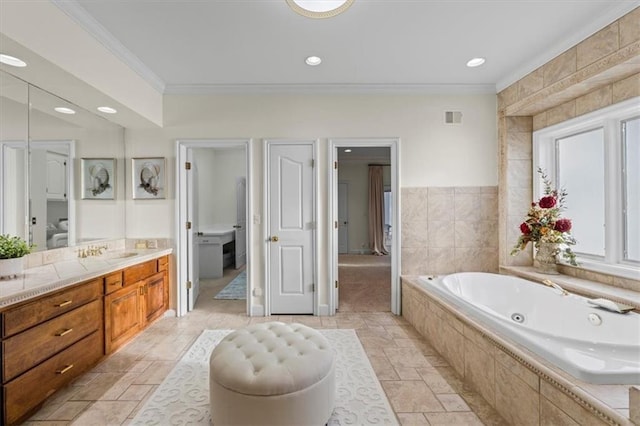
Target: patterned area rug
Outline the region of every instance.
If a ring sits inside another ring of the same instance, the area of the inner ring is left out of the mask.
[[[226,286],[213,298],[215,299],[239,299],[243,300],[246,299],[246,269],[242,271]]]
[[[233,330],[205,330],[156,390],[132,421],[131,425],[211,425],[209,396],[209,358],[213,349],[220,340]],[[336,352],[337,357],[336,370],[336,406],[327,425],[398,425],[398,422],[354,330],[350,329],[326,329],[319,331],[329,340]]]

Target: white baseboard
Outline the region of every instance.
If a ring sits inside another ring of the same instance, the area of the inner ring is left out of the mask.
[[[169,309],[162,315],[165,317],[175,317],[177,316],[177,312],[173,309]]]
[[[318,315],[321,316],[329,316],[329,306],[326,304],[320,304],[318,307]]]
[[[252,304],[251,309],[250,316],[254,317],[258,317],[265,316],[265,310],[263,305]]]

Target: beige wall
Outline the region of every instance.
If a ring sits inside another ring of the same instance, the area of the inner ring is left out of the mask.
[[[329,227],[327,182],[329,170],[327,162],[328,138],[400,137],[400,187],[497,185],[496,96],[488,95],[278,95],[170,96],[165,97],[165,129],[126,129],[126,157],[166,156],[169,164],[168,176],[169,182],[166,200],[127,200],[127,236],[131,238],[175,237],[175,165],[176,139],[231,138],[252,138],[253,163],[252,168],[254,213],[262,215],[263,139],[318,139],[319,209],[322,213],[318,220],[318,278],[321,302],[326,305],[328,260],[326,255]],[[251,266],[257,284],[263,282],[263,228],[261,224],[254,229],[254,261]],[[462,126],[444,125],[444,110],[460,110],[464,114]]]

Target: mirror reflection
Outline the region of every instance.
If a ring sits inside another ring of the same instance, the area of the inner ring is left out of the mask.
[[[0,186],[2,190],[0,198],[0,233],[19,236],[28,241],[28,229],[26,218],[28,214],[28,193],[27,189],[28,175],[27,136],[28,124],[28,86],[25,82],[6,73],[0,71],[0,161],[2,173],[0,173]]]
[[[124,132],[122,127],[7,73],[0,70],[0,154],[2,194],[0,208],[0,233],[19,235],[35,245],[34,250],[38,251],[69,246],[93,240],[125,238]],[[114,166],[112,183],[113,197],[106,199],[84,199],[82,177],[80,167],[82,159],[100,158],[111,160]]]

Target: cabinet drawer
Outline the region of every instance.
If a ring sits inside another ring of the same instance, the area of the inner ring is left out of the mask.
[[[2,337],[7,337],[67,312],[102,296],[103,292],[103,279],[99,278],[94,280],[64,291],[50,295],[47,295],[37,300],[9,310],[3,313],[3,324]]]
[[[102,345],[103,333],[98,330],[65,350],[3,386],[5,408],[4,413],[4,424],[12,424],[23,418],[28,414],[49,396],[94,365],[102,357]]]
[[[147,277],[154,274],[156,271],[156,259],[132,266],[124,270],[124,285],[130,285]]]
[[[123,278],[123,271],[118,271],[118,272],[105,276],[105,283],[104,281],[105,291],[104,289],[105,294],[108,294],[119,289],[123,287],[124,283]]]
[[[164,256],[158,259],[157,260],[157,270],[158,272],[167,271],[169,266],[169,260],[168,256]]]
[[[17,335],[2,341],[3,359],[3,383],[10,380],[46,359],[95,331],[102,328],[103,312],[103,305],[101,300],[95,300],[90,303],[48,321]]]

